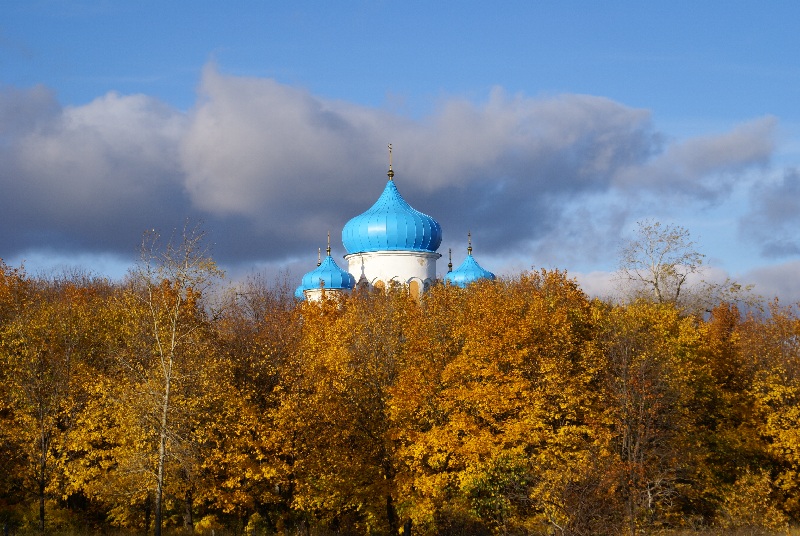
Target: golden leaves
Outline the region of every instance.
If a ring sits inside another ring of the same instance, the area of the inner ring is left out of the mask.
[[[209,528],[249,517],[253,526],[358,533],[395,533],[410,519],[418,533],[609,533],[685,523],[771,523],[785,515],[799,517],[800,461],[800,370],[797,359],[800,322],[792,309],[774,308],[771,317],[742,319],[735,307],[719,306],[708,320],[683,315],[671,304],[635,303],[616,305],[589,300],[564,272],[542,271],[462,288],[435,286],[417,301],[400,289],[354,295],[295,306],[290,292],[250,281],[226,294],[219,310],[208,307],[208,277],[190,281],[177,265],[169,277],[122,283],[64,281],[50,287],[4,267],[0,284],[0,385],[0,449],[9,477],[0,476],[2,500],[16,492],[38,449],[37,431],[49,429],[46,504],[79,498],[116,524],[142,529],[152,519],[162,433],[164,438],[163,485],[165,515],[176,521],[189,510]],[[757,519],[747,518],[744,498],[770,515]],[[198,259],[197,270],[215,269]],[[169,379],[169,404],[163,406]]]

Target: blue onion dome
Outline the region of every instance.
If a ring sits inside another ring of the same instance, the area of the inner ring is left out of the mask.
[[[490,280],[495,280],[496,278],[494,274],[482,268],[472,255],[471,236],[470,237],[470,244],[468,247],[468,255],[461,265],[456,269],[447,273],[445,277],[445,282],[463,288],[475,281],[483,279]]]
[[[294,293],[294,295],[295,299],[301,300],[301,301],[305,299],[304,289],[302,285],[298,286]]]
[[[303,291],[307,290],[323,288],[329,290],[350,290],[354,288],[355,284],[355,278],[348,272],[343,270],[339,267],[331,256],[331,252],[330,245],[328,245],[326,258],[318,262],[317,268],[305,274],[302,279],[302,282],[295,292],[295,296],[299,298],[301,294],[304,296]]]
[[[390,164],[388,181],[382,194],[372,207],[362,214],[351,219],[344,227],[342,233],[342,241],[349,254],[379,251],[414,251],[435,252],[441,243],[442,233],[439,223],[431,217],[414,209],[402,198],[393,180],[393,172]]]

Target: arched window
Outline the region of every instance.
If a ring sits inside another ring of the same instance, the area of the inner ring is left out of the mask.
[[[415,298],[419,298],[422,292],[422,288],[419,280],[413,278],[408,285],[410,295]]]

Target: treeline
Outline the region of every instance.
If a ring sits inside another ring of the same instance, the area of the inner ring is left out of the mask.
[[[589,299],[565,273],[545,270],[463,288],[435,286],[418,303],[402,290],[363,292],[318,303],[295,303],[290,289],[254,278],[228,291],[217,282],[215,266],[190,246],[149,257],[122,283],[79,275],[42,279],[2,264],[0,271],[0,518],[6,532],[107,531],[117,527],[133,532],[183,531],[248,534],[628,534],[676,529],[743,528],[783,531],[800,520],[800,320],[795,309],[773,306],[767,314],[744,316],[733,305],[721,303],[706,316],[681,314],[673,305],[641,301],[620,305]]]

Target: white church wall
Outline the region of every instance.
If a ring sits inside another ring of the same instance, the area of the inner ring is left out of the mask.
[[[378,280],[387,285],[393,280],[407,285],[413,280],[419,280],[423,285],[433,283],[436,278],[436,260],[441,257],[439,253],[415,251],[380,251],[351,254],[344,257],[348,262],[348,270],[358,282],[362,275],[374,286]]]

